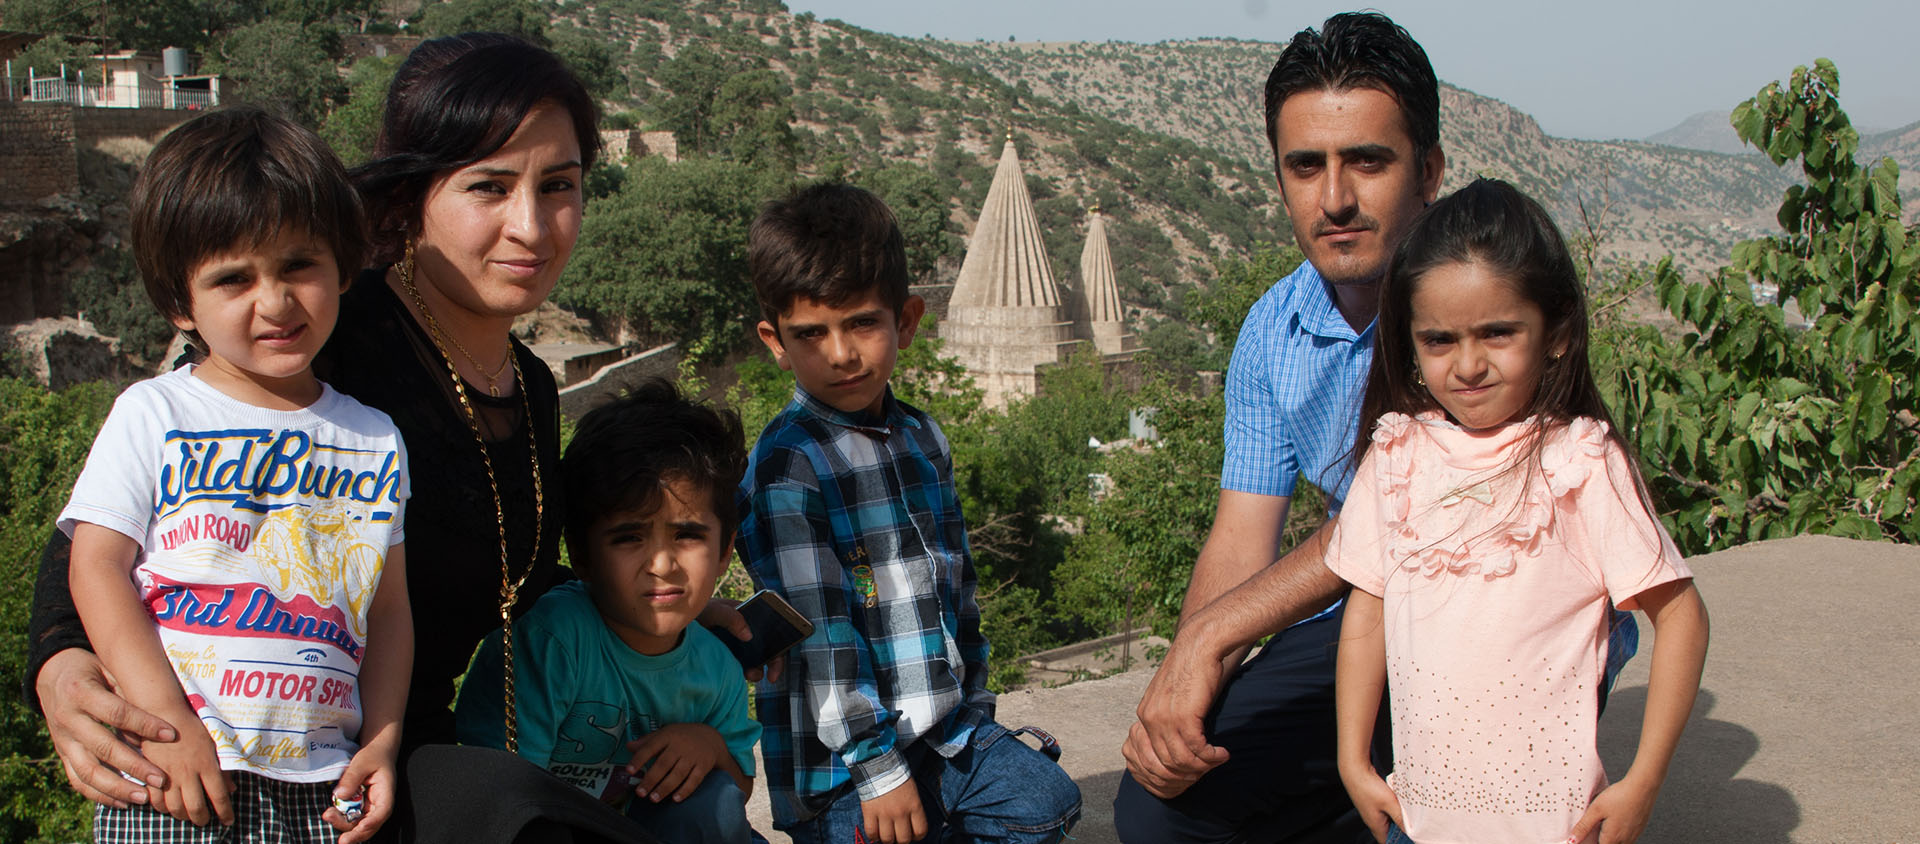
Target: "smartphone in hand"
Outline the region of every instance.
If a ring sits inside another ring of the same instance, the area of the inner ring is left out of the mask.
[[[753,634],[752,639],[741,641],[723,627],[707,628],[722,641],[745,668],[762,666],[798,644],[813,632],[813,625],[774,591],[762,589],[737,607]]]

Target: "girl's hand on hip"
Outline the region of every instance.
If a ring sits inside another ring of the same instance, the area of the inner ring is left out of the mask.
[[[1648,821],[1657,788],[1649,790],[1630,775],[1603,790],[1591,803],[1570,834],[1569,844],[1585,844],[1592,841],[1601,844],[1630,844],[1640,837]]]
[[[1401,807],[1396,795],[1380,775],[1369,766],[1364,772],[1342,769],[1342,779],[1358,814],[1378,842],[1386,842],[1389,822],[1404,829],[1405,825]]]

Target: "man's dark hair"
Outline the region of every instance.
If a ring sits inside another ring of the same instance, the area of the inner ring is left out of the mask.
[[[1427,152],[1439,144],[1439,106],[1438,83],[1425,50],[1406,31],[1381,13],[1340,13],[1327,19],[1318,33],[1310,27],[1297,33],[1283,50],[1268,77],[1265,89],[1266,136],[1273,149],[1276,174],[1281,166],[1277,134],[1279,113],[1286,98],[1303,91],[1369,88],[1391,95],[1398,103],[1418,168],[1425,168]]]
[[[748,249],[750,277],[765,321],[777,326],[779,314],[788,311],[800,296],[838,307],[877,289],[896,315],[901,313],[909,296],[904,238],[890,209],[874,194],[846,183],[822,183],[801,189],[784,198],[767,203],[750,227]]]
[[[580,148],[582,173],[591,169],[600,148],[598,107],[579,78],[552,52],[510,34],[468,33],[425,40],[414,48],[396,72],[388,90],[382,125],[369,161],[353,169],[353,178],[365,199],[373,228],[377,260],[396,260],[410,236],[417,234],[424,195],[437,176],[488,157],[505,145],[530,111],[543,102],[553,102],[566,111]]]
[[[684,397],[672,383],[656,378],[644,382],[625,395],[582,416],[562,460],[566,507],[565,528],[572,564],[577,568],[591,565],[589,532],[596,521],[610,514],[633,510],[651,511],[661,505],[668,484],[680,481],[707,488],[723,540],[731,540],[739,521],[734,497],[747,465],[741,420],[732,410],[717,410]]]
[[[147,292],[160,313],[170,320],[191,316],[190,283],[194,269],[213,256],[262,244],[286,232],[303,232],[326,245],[335,258],[343,287],[361,269],[367,248],[367,235],[360,202],[337,156],[315,133],[291,121],[255,107],[230,107],[196,117],[168,133],[152,150],[133,186],[130,206],[132,251]],[[196,332],[185,332],[198,345]]]

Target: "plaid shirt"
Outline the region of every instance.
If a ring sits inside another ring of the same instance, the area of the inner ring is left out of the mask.
[[[792,824],[823,811],[851,785],[863,800],[879,796],[910,779],[906,750],[920,740],[947,758],[963,750],[975,727],[992,719],[995,698],[986,688],[988,645],[982,633],[965,525],[954,488],[948,443],[933,419],[887,394],[881,419],[840,412],[796,388],[794,400],[760,435],[742,486],[741,555],[757,585],[780,593],[816,626],[813,634],[791,653],[781,682],[759,684],[756,711],[764,726],[762,753],[776,821]]]
[[[1328,494],[1329,514],[1339,512],[1353,474],[1348,456],[1354,444],[1365,385],[1372,358],[1372,324],[1357,333],[1337,308],[1328,286],[1310,263],[1304,262],[1292,273],[1275,283],[1250,309],[1233,351],[1226,382],[1225,452],[1221,476],[1222,489],[1272,496],[1292,496],[1297,480],[1302,476]],[[1317,619],[1339,609],[1338,603],[1307,621]]]

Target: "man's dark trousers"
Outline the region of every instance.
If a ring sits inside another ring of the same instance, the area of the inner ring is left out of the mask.
[[[1230,760],[1209,772],[1179,797],[1164,801],[1149,794],[1128,774],[1124,775],[1114,802],[1116,830],[1125,844],[1300,844],[1372,842],[1371,836],[1353,811],[1337,771],[1334,687],[1341,612],[1285,629],[1230,677],[1203,726],[1211,744],[1228,749]],[[1374,747],[1389,748],[1384,702]]]

